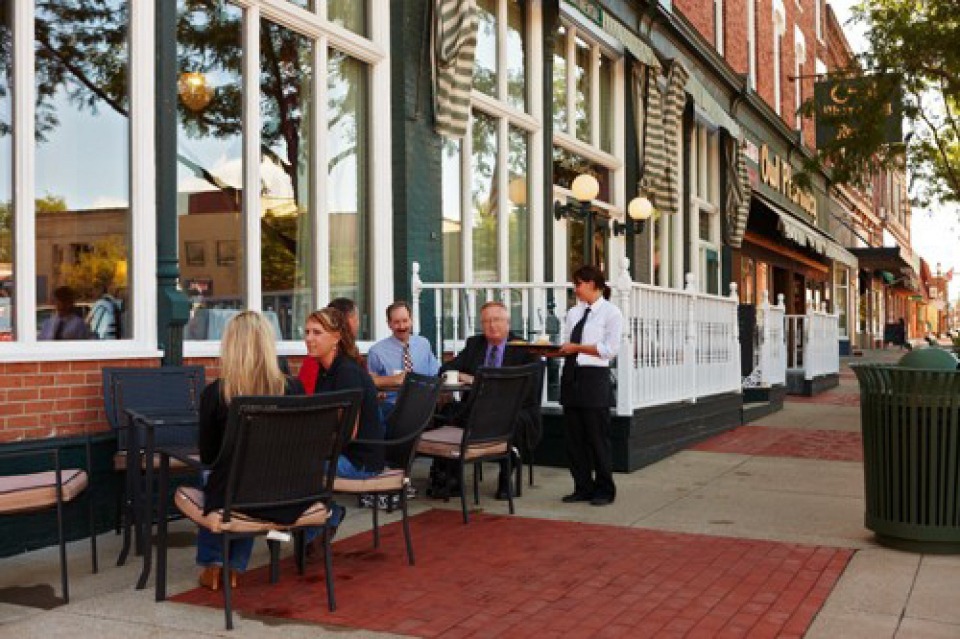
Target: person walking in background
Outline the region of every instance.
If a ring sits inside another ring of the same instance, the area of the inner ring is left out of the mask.
[[[90,338],[90,333],[85,322],[78,312],[75,303],[75,292],[68,286],[60,286],[53,291],[53,301],[56,313],[45,320],[38,335],[38,340],[84,340]]]
[[[610,293],[601,270],[597,266],[585,265],[573,272],[574,291],[578,302],[567,314],[564,329],[564,341],[559,351],[565,358],[561,381],[560,403],[563,407],[567,452],[575,490],[561,500],[566,503],[587,502],[599,507],[613,503],[616,493],[612,472],[612,456],[610,436],[612,389],[609,365],[619,351],[622,325],[622,316],[619,309],[607,300]]]
[[[92,307],[86,319],[90,332],[95,338],[115,340],[122,338],[122,300],[110,294],[109,290],[105,290]]]
[[[212,466],[204,481],[204,514],[223,508],[226,487],[231,466],[230,456],[220,455],[226,435],[230,403],[233,398],[244,395],[303,395],[303,388],[298,379],[285,376],[279,369],[275,344],[275,331],[268,321],[255,311],[243,311],[229,321],[222,336],[220,360],[220,377],[205,388],[200,396],[198,447],[203,465]],[[200,526],[197,541],[197,563],[202,569],[199,579],[201,586],[214,590],[220,588],[224,561],[221,536]],[[231,585],[236,586],[236,575],[245,571],[252,551],[253,538],[238,538],[231,543],[229,560]],[[297,506],[245,511],[248,516],[290,525],[299,518],[305,507]]]

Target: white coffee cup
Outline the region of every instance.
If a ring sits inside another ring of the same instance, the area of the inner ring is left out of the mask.
[[[444,382],[447,384],[457,384],[459,381],[459,372],[454,370],[449,370],[444,372]]]

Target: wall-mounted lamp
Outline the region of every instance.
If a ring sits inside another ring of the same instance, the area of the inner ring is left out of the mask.
[[[614,220],[612,227],[613,235],[615,236],[625,234],[628,229],[634,234],[639,234],[643,232],[646,221],[653,215],[653,206],[649,199],[642,193],[629,202],[627,213],[627,220],[623,223]]]
[[[599,193],[600,188],[598,180],[592,175],[585,173],[578,176],[573,182],[571,186],[572,195],[565,205],[555,201],[554,208],[554,215],[556,220],[567,218],[582,219],[587,215],[591,205],[591,201],[596,198]]]

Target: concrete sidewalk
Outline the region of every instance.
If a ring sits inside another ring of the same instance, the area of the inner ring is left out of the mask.
[[[572,488],[568,473],[561,469],[537,467],[535,487],[526,486],[517,504],[517,516],[578,521],[618,526],[836,547],[856,551],[807,632],[808,637],[960,637],[960,609],[957,589],[960,584],[960,557],[927,556],[889,550],[877,545],[863,525],[863,471],[849,443],[859,433],[859,409],[856,382],[846,365],[849,361],[895,361],[902,353],[892,349],[845,360],[840,386],[813,400],[788,399],[784,410],[740,430],[732,440],[709,442],[631,474],[617,476],[619,494],[614,506],[600,508],[558,501]],[[89,574],[88,543],[76,542],[69,547],[72,603],[54,607],[59,590],[57,555],[54,548],[0,560],[0,637],[152,637],[213,636],[300,637],[324,635],[381,636],[374,633],[297,623],[284,619],[236,617],[237,630],[224,632],[222,611],[168,602],[154,603],[152,589],[137,592],[133,587],[140,566],[133,560],[123,567],[112,566],[120,543],[112,533],[100,535],[101,574]],[[169,565],[168,592],[177,593],[195,587],[192,528],[177,521]],[[488,466],[480,506],[489,513],[506,513],[506,503],[492,499],[497,470]],[[352,507],[337,539],[369,530],[370,513]],[[413,513],[432,508],[460,508],[456,500],[445,503],[420,497],[413,504]],[[428,465],[418,464],[416,471],[419,493],[424,494]],[[258,543],[253,565],[266,564],[264,545]],[[826,457],[842,448],[848,453]]]

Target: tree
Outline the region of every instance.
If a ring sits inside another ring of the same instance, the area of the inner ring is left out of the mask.
[[[844,135],[819,148],[817,156],[807,169],[816,169],[826,165],[830,167],[834,182],[860,185],[878,168],[907,167],[912,175],[912,191],[917,204],[960,202],[960,46],[960,3],[950,0],[862,0],[854,9],[854,20],[868,27],[869,51],[857,56],[850,68],[838,70],[841,76],[869,74],[879,78],[872,92],[851,96],[852,111],[832,124],[845,128]],[[905,122],[908,132],[906,145],[885,145],[883,135],[884,114],[876,107],[899,87],[903,89]],[[802,108],[810,116],[816,111],[811,100]],[[819,113],[817,117],[831,119]]]
[[[74,290],[78,300],[95,300],[104,292],[114,293],[126,288],[126,249],[124,237],[113,235],[96,241],[89,251],[83,251],[75,264],[64,264],[61,268],[61,281]]]

